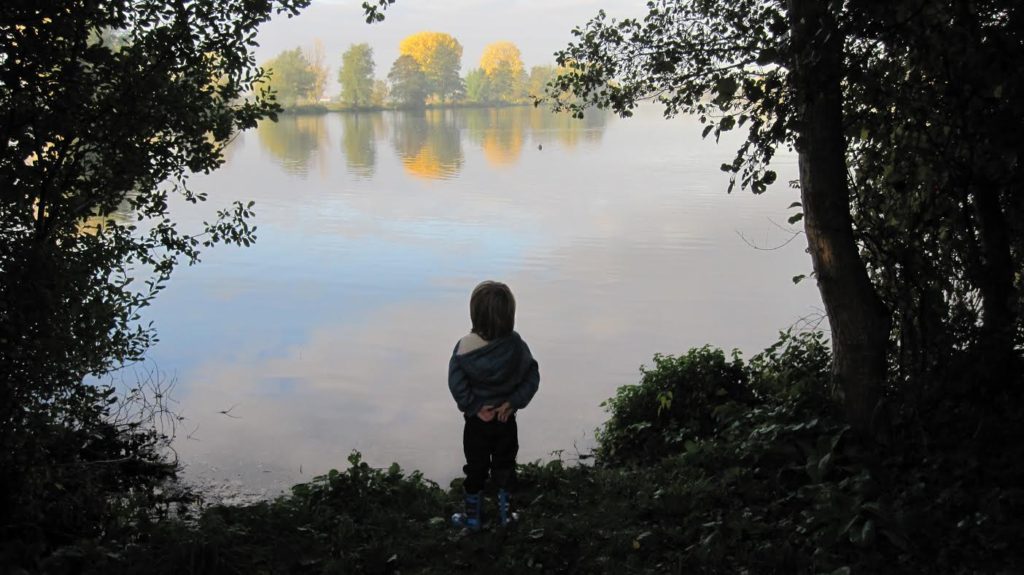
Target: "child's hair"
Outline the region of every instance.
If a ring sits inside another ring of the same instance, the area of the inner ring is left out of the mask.
[[[472,293],[470,301],[470,313],[472,324],[472,332],[487,340],[492,340],[509,334],[514,330],[515,300],[511,291],[506,284],[492,281],[484,281],[475,287]]]

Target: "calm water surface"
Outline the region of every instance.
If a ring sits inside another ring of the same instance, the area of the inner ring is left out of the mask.
[[[212,197],[207,207],[173,206],[185,226],[195,226],[233,199],[255,199],[259,240],[252,248],[221,247],[207,252],[202,265],[180,270],[147,315],[158,326],[161,341],[150,351],[151,362],[176,383],[177,408],[186,418],[174,444],[191,478],[257,492],[272,491],[346,464],[345,457],[355,448],[375,467],[396,461],[444,484],[461,472],[461,419],[447,390],[445,370],[455,341],[469,330],[468,296],[475,283],[487,278],[508,282],[518,299],[517,327],[541,363],[542,384],[534,402],[520,414],[521,461],[546,458],[559,449],[569,458],[593,445],[592,431],[606,418],[599,404],[620,386],[638,381],[638,368],[656,352],[674,354],[707,343],[752,354],[773,341],[778,331],[819,310],[820,301],[811,281],[794,286],[790,278],[811,268],[802,237],[777,251],[755,250],[784,243],[787,206],[798,198],[785,182],[796,177],[795,156],[784,155],[778,159],[779,183],[760,198],[744,192],[726,194],[727,178],[717,167],[731,158],[738,140],[702,141],[696,119],[662,120],[659,109],[649,106],[627,121],[594,113],[582,122],[530,108],[288,117],[241,135],[230,148],[224,168],[193,183]]]

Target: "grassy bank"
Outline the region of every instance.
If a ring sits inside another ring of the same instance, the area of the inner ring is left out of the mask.
[[[294,487],[290,495],[244,507],[214,506],[159,520],[137,520],[128,538],[77,546],[75,553],[52,556],[47,568],[54,572],[151,573],[526,573],[801,573],[954,572],[1015,573],[1024,568],[1019,539],[1024,527],[1023,450],[1014,433],[1019,420],[1009,396],[988,404],[967,403],[953,394],[911,410],[894,410],[891,440],[884,445],[862,443],[843,424],[827,387],[829,356],[820,336],[783,337],[780,342],[748,361],[712,348],[699,348],[677,357],[657,356],[637,385],[623,387],[606,404],[610,417],[599,431],[593,465],[540,462],[521,465],[517,505],[523,518],[515,527],[463,536],[447,524],[462,499],[459,479],[446,489],[402,468],[372,469],[354,453],[347,468]],[[493,496],[485,509],[495,517]]]

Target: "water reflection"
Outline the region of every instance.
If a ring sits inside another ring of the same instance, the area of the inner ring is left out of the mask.
[[[569,149],[575,148],[580,141],[591,143],[599,142],[602,138],[609,116],[606,110],[588,110],[585,114],[583,119],[577,119],[566,113],[554,114],[539,108],[529,108],[529,121],[532,137],[540,144],[556,142]]]
[[[764,246],[777,245],[775,221],[785,216],[795,194],[782,183],[762,196],[723,193],[728,181],[717,168],[731,159],[741,135],[729,133],[718,148],[701,140],[699,121],[685,117],[666,123],[657,108],[643,108],[627,123],[594,112],[581,121],[527,107],[496,110],[433,110],[421,113],[331,114],[320,118],[282,117],[282,123],[260,126],[259,145],[237,146],[224,169],[195,178],[195,188],[217,192],[217,205],[236,199],[257,201],[260,240],[249,249],[210,249],[205,265],[181,270],[146,315],[160,327],[161,340],[149,357],[179,381],[176,398],[187,421],[176,446],[191,476],[238,479],[244,485],[281,487],[342,465],[350,449],[359,449],[374,466],[397,460],[444,483],[461,470],[461,423],[443,379],[453,340],[468,330],[467,293],[481,278],[499,278],[512,285],[520,305],[517,322],[542,364],[542,389],[521,420],[522,462],[547,457],[555,449],[589,448],[591,431],[607,416],[598,405],[621,385],[637,381],[636,367],[658,352],[675,353],[706,343],[755,352],[818,301],[812,282],[793,286],[790,277],[807,271],[810,264],[798,241],[772,252],[751,249],[736,231]],[[776,156],[780,183],[796,176],[795,155]],[[293,176],[313,167],[327,171],[317,180]]]
[[[554,114],[542,108],[526,107],[450,110],[427,110],[385,113],[321,115],[282,115],[277,122],[263,121],[256,131],[261,146],[287,174],[307,176],[315,158],[324,178],[329,164],[328,152],[329,123],[341,128],[340,144],[347,172],[361,179],[373,179],[380,159],[379,142],[389,135],[392,147],[407,174],[419,179],[432,180],[452,179],[458,176],[465,162],[463,140],[482,151],[485,160],[490,167],[510,167],[520,162],[527,146],[557,146],[571,150],[582,142],[595,143],[601,140],[610,116],[602,110],[589,110],[583,120],[576,119],[567,114]],[[229,154],[241,146],[235,146],[228,149]]]
[[[114,210],[108,213],[102,214],[94,214],[86,217],[78,222],[77,226],[79,234],[94,235],[98,234],[101,230],[106,230],[110,222],[114,222],[116,225],[125,226],[132,224],[135,219],[135,211],[127,197],[122,199]]]
[[[602,137],[608,117],[607,111],[593,110],[587,112],[584,119],[576,119],[568,114],[555,114],[541,108],[527,107],[467,110],[464,114],[469,141],[480,147],[489,164],[496,167],[509,166],[518,162],[527,140],[540,146],[555,143],[572,150],[580,141],[598,142]]]
[[[472,109],[466,112],[466,127],[470,141],[481,147],[488,162],[493,166],[505,166],[515,164],[519,159],[523,147],[525,122],[523,108]]]
[[[425,111],[397,113],[393,118],[392,143],[407,173],[418,178],[429,179],[451,179],[458,174],[463,164],[463,154],[459,130],[455,120],[455,116],[451,110],[425,110]]]
[[[341,115],[343,129],[342,146],[348,171],[353,174],[365,178],[371,178],[374,174],[377,157],[376,142],[378,135],[384,131],[384,123],[382,114],[378,113],[370,114],[345,114]]]
[[[321,156],[320,167],[326,167],[326,161],[321,157],[325,154],[328,134],[324,115],[292,115],[286,114],[279,116],[278,122],[264,121],[259,124],[257,131],[260,143],[286,172],[299,175],[307,175],[314,155]]]

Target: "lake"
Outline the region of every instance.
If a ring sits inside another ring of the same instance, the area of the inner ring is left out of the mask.
[[[593,445],[593,431],[606,417],[600,405],[617,387],[639,381],[638,368],[656,353],[677,354],[706,343],[751,354],[775,341],[778,331],[822,312],[812,280],[795,285],[790,278],[810,271],[803,235],[776,250],[793,235],[786,221],[799,194],[787,184],[797,177],[795,154],[783,153],[777,158],[778,183],[761,196],[739,191],[727,195],[728,176],[718,166],[730,161],[742,135],[702,141],[696,118],[664,119],[653,104],[627,120],[595,112],[582,121],[532,108],[477,109],[282,117],[236,137],[220,171],[193,179],[193,188],[211,195],[206,207],[172,204],[174,218],[193,228],[234,199],[255,200],[258,242],[250,248],[223,246],[207,251],[200,266],[180,268],[144,318],[156,324],[160,337],[145,366],[174,384],[174,408],[183,416],[174,445],[189,479],[263,495],[345,464],[354,448],[374,467],[397,461],[445,485],[461,472],[461,419],[446,387],[447,364],[455,342],[469,330],[468,296],[479,280],[492,279],[508,282],[518,301],[517,327],[539,360],[542,385],[532,404],[520,413],[520,462],[560,455],[570,461]]]

